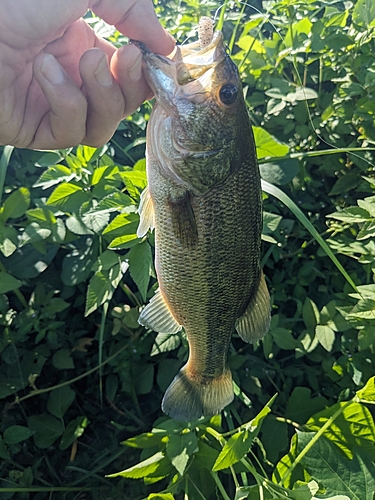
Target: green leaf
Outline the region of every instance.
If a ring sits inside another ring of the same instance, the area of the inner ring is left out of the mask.
[[[260,127],[253,127],[254,137],[257,150],[257,155],[258,159],[277,156],[280,157],[285,156],[289,151],[289,147],[286,145],[279,142],[265,130]]]
[[[137,286],[144,302],[146,301],[147,292],[152,268],[152,255],[149,243],[145,240],[132,248],[128,253],[129,271],[131,277]]]
[[[87,292],[86,299],[85,316],[87,316],[93,312],[106,301],[110,301],[121,280],[123,273],[126,269],[125,267],[122,271],[121,265],[118,263],[110,268],[97,271],[90,280]]]
[[[175,500],[175,497],[170,493],[151,493],[147,498],[147,500]]]
[[[332,196],[345,193],[352,189],[354,189],[358,186],[360,179],[359,175],[355,174],[349,174],[344,175],[338,179],[328,194]]]
[[[51,415],[45,414],[39,415],[33,415],[29,417],[27,421],[29,429],[34,433],[33,438],[36,445],[40,448],[47,448],[53,444],[55,440],[63,434],[64,430],[62,422]]]
[[[44,189],[46,189],[60,183],[60,182],[65,181],[67,182],[73,179],[75,175],[69,168],[63,165],[53,165],[52,167],[48,168],[48,170],[43,173],[39,179],[34,185],[34,187],[41,187]]]
[[[166,452],[168,457],[173,465],[181,476],[184,474],[186,467],[191,456],[197,451],[198,447],[198,440],[195,433],[185,428],[180,434],[174,434],[170,435],[166,447]]]
[[[130,438],[120,444],[126,445],[130,447],[143,449],[153,447],[156,445],[159,445],[166,434],[166,432],[164,433],[158,432],[160,433],[147,432],[149,433],[143,433],[137,436]]]
[[[349,404],[347,403],[338,403],[312,416],[306,424],[310,430],[315,431],[319,430],[341,407],[344,407],[343,412],[338,416],[335,419],[324,433],[324,436],[340,448],[340,449],[350,460],[353,456],[353,449],[357,446],[371,455],[375,459],[375,426],[370,412],[364,405],[354,402]]]
[[[71,351],[68,349],[63,348],[55,352],[52,358],[52,365],[59,369],[73,369],[75,366],[71,355]]]
[[[9,445],[13,445],[23,441],[29,438],[33,433],[28,427],[18,425],[14,425],[5,429],[3,434],[4,438],[4,442]]]
[[[2,436],[0,434],[0,458],[1,458],[5,460],[10,460],[11,458],[9,452]]]
[[[63,283],[68,286],[74,286],[85,281],[92,271],[93,264],[97,260],[98,252],[98,240],[88,237],[80,240],[78,248],[75,249],[65,256],[62,265],[62,273],[61,275]]]
[[[19,247],[25,246],[27,244],[35,243],[47,239],[51,234],[51,229],[41,227],[37,222],[33,222],[27,226],[21,236],[19,240]]]
[[[356,394],[361,400],[371,402],[375,401],[375,377],[371,377],[367,382],[365,386],[356,393]]]
[[[151,351],[150,356],[154,356],[161,353],[171,351],[175,349],[180,346],[181,342],[180,336],[177,334],[173,334],[159,333],[156,337]]]
[[[287,159],[283,160],[280,160],[276,163],[261,163],[259,166],[260,172],[262,179],[276,185],[283,185],[288,183],[298,174],[300,169],[298,160],[294,159]]]
[[[82,187],[71,183],[66,182],[58,185],[50,196],[47,201],[47,205],[52,205],[57,207],[64,210],[65,205],[74,194],[78,192],[82,191]]]
[[[58,418],[62,418],[74,400],[76,395],[75,391],[69,386],[65,386],[54,390],[50,394],[47,403],[47,408],[49,412]]]
[[[227,468],[241,460],[249,451],[254,439],[259,433],[262,423],[267,414],[272,410],[266,405],[257,416],[249,422],[243,425],[237,433],[231,436],[224,446],[216,460],[212,470],[217,471]],[[241,430],[244,426],[246,429]]]
[[[320,343],[326,351],[331,352],[335,339],[335,333],[329,326],[325,325],[317,325],[315,329],[316,335],[316,337]]]
[[[145,460],[141,462],[134,465],[134,466],[117,473],[106,476],[109,477],[116,477],[120,476],[128,478],[136,479],[150,477],[164,477],[174,470],[174,469],[169,459],[161,452],[157,452],[157,453]]]
[[[359,223],[368,221],[370,218],[370,214],[365,209],[358,207],[348,207],[339,212],[335,212],[331,214],[327,215],[327,217],[334,218],[341,221],[349,223]]]
[[[286,422],[280,422],[276,420],[271,416],[267,416],[262,425],[261,434],[261,441],[266,450],[268,460],[274,463],[278,458],[280,453],[287,449],[289,440],[288,439],[288,428]]]
[[[303,305],[302,312],[302,316],[305,324],[307,328],[313,331],[317,325],[320,321],[320,316],[319,311],[316,305],[310,298],[306,297]]]
[[[296,386],[293,390],[291,395],[287,403],[285,411],[285,416],[291,420],[303,425],[313,414],[323,409],[328,403],[325,397],[321,396],[311,397],[311,389],[307,387],[300,387]]]
[[[0,271],[0,294],[9,292],[18,288],[22,285],[21,281],[20,281],[11,275],[3,271]]]
[[[353,20],[358,26],[362,26],[366,29],[374,25],[375,17],[375,5],[373,0],[357,0],[353,13]]]
[[[80,416],[69,422],[61,438],[59,449],[62,450],[66,450],[70,446],[80,437],[81,437],[85,430],[89,422],[85,416]]]
[[[11,193],[5,201],[3,206],[0,211],[0,215],[1,219],[5,222],[10,218],[18,218],[24,215],[30,204],[30,193],[28,189],[24,187],[22,187]]]
[[[313,478],[323,485],[326,490],[326,495],[346,495],[352,500],[373,500],[375,488],[375,467],[371,460],[355,452],[352,460],[346,459],[325,437],[321,437],[305,455],[301,460],[302,465]],[[301,452],[309,444],[315,433],[298,432],[298,452]]]

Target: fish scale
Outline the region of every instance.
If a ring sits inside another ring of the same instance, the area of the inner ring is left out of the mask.
[[[233,398],[232,376],[226,362],[231,338],[236,330],[246,342],[255,342],[268,331],[270,319],[270,300],[260,265],[261,228],[262,224],[260,176],[256,158],[254,141],[237,69],[225,51],[221,33],[215,32],[212,41],[202,49],[197,43],[185,46],[182,53],[178,48],[172,62],[154,54],[141,44],[146,77],[157,98],[147,130],[147,164],[148,190],[143,193],[140,210],[141,220],[138,235],[143,236],[149,227],[155,227],[155,265],[160,289],[140,315],[139,322],[150,329],[172,333],[184,327],[189,343],[189,359],[168,388],[162,402],[162,409],[174,419],[188,421],[220,412]],[[187,69],[183,67],[185,56],[189,62]],[[179,78],[181,73],[184,77],[182,84]],[[186,79],[188,74],[197,76]]]

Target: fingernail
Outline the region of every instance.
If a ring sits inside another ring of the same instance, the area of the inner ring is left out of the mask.
[[[132,67],[129,68],[128,73],[129,79],[133,81],[139,81],[142,77],[142,55],[140,54],[136,60]]]
[[[44,76],[51,84],[56,85],[63,83],[65,76],[60,66],[54,57],[50,54],[45,54],[44,57],[41,68],[41,72]]]
[[[99,63],[94,75],[97,81],[100,85],[104,87],[108,87],[112,85],[112,76],[108,68],[107,58],[108,57],[104,56],[103,57]]]

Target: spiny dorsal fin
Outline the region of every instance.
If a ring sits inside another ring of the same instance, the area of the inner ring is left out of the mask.
[[[138,322],[145,327],[157,332],[169,333],[171,334],[176,333],[181,330],[182,326],[176,321],[172,314],[159,289],[155,293],[155,294],[151,299],[149,303],[142,311],[139,317]]]
[[[155,224],[154,219],[155,215],[154,214],[154,209],[152,200],[149,191],[148,187],[146,187],[141,194],[139,207],[138,212],[140,215],[140,220],[139,225],[137,231],[137,236],[140,238],[146,234],[149,229],[154,229]]]
[[[262,271],[260,278],[258,289],[256,293],[252,298],[245,312],[241,317],[237,319],[235,327],[241,338],[246,342],[255,342],[262,338],[269,330],[271,317],[270,314],[270,298],[263,272]]]
[[[172,221],[174,234],[182,246],[189,248],[195,247],[198,239],[198,232],[193,209],[190,200],[190,194],[187,190],[184,195],[175,200],[169,199],[168,203],[171,209]]]

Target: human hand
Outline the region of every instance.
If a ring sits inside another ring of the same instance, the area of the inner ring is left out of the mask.
[[[134,45],[127,45],[117,50],[108,42],[96,36],[94,32],[82,18],[89,9],[130,38],[142,41],[152,50],[163,55],[169,54],[175,45],[173,39],[161,26],[156,17],[151,0],[63,0],[1,0],[0,5],[0,18],[2,22],[0,33],[0,144],[8,144],[23,148],[46,149],[57,149],[74,146],[81,143],[93,146],[101,146],[112,136],[121,120],[135,111],[151,92],[142,74],[141,51]]]

